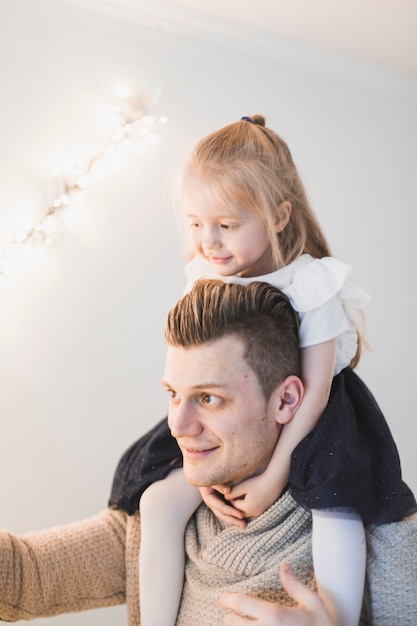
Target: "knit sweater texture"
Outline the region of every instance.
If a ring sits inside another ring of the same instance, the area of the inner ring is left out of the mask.
[[[130,516],[118,510],[109,509],[87,520],[48,530],[19,536],[0,530],[0,620],[17,621],[127,603],[127,626],[140,626],[139,609],[139,571],[140,519],[138,513]],[[185,537],[187,558],[185,583],[177,626],[223,626],[224,612],[217,605],[218,595],[227,590],[248,592],[263,598],[292,604],[279,583],[279,567],[282,562],[290,562],[296,571],[311,588],[315,588],[311,552],[311,518],[309,512],[299,507],[288,493],[244,530],[222,525],[203,504],[188,523]],[[401,522],[367,528],[367,547],[368,553],[367,578],[361,626],[417,626],[417,514]]]

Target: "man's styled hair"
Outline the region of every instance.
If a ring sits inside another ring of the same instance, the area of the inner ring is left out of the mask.
[[[288,299],[280,290],[267,283],[256,281],[246,286],[214,280],[202,279],[196,282],[191,290],[176,303],[169,313],[165,334],[168,343],[174,347],[188,348],[210,343],[229,335],[237,336],[243,343],[245,360],[255,373],[267,400],[275,388],[289,375],[300,375],[300,366],[298,324],[298,317],[292,308]]]

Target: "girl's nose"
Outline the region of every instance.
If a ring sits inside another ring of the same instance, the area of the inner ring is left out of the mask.
[[[220,248],[222,244],[216,229],[212,228],[205,228],[202,240],[202,246],[204,251],[209,251],[221,249]]]

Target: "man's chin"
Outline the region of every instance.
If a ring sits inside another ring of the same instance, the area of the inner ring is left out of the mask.
[[[216,480],[214,476],[200,475],[192,471],[187,471],[187,467],[184,467],[184,474],[187,481],[190,485],[197,487],[210,487],[216,484],[222,484],[217,480]]]
[[[207,480],[205,480],[201,478],[193,476],[188,476],[185,472],[185,477],[188,483],[192,486],[199,487],[197,488],[204,487],[210,487],[212,483],[208,483]]]

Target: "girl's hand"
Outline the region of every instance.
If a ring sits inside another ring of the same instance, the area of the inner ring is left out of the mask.
[[[232,504],[234,508],[243,513],[245,518],[256,517],[260,515],[274,503],[282,493],[276,477],[271,481],[266,473],[264,473],[247,480],[232,488],[221,489],[225,499]]]
[[[231,504],[225,502],[223,495],[219,491],[212,487],[200,487],[199,490],[202,498],[205,503],[213,512],[219,520],[229,525],[234,525],[244,529],[246,526],[246,522],[244,519],[244,513],[236,508]]]

